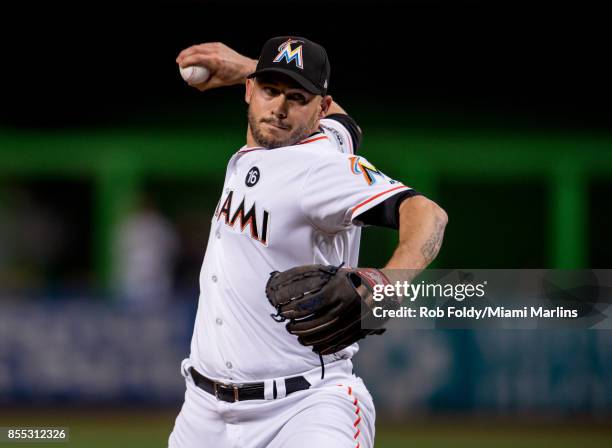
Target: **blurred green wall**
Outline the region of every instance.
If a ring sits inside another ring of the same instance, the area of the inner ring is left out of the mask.
[[[473,268],[578,268],[593,267],[590,236],[610,214],[597,215],[605,204],[592,204],[592,187],[601,184],[606,192],[612,182],[612,137],[590,133],[522,132],[479,130],[405,130],[376,127],[368,130],[360,153],[391,177],[401,180],[440,203],[448,212],[450,219],[444,246],[435,266]],[[93,243],[97,278],[103,282],[109,277],[111,260],[110,243],[116,225],[145,183],[161,179],[167,182],[188,180],[210,186],[208,195],[193,207],[216,205],[228,158],[244,143],[244,130],[240,128],[153,128],[74,130],[0,130],[0,186],[15,179],[45,177],[90,179],[93,186],[94,232]],[[369,228],[364,231],[360,264],[382,265],[390,254],[397,238],[395,231]],[[596,243],[611,248],[610,238]]]

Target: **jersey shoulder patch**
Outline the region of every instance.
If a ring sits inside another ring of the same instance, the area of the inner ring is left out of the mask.
[[[339,152],[347,154],[353,154],[353,143],[350,135],[348,132],[338,121],[330,119],[322,119],[320,123],[321,128],[328,137],[333,147]]]
[[[359,156],[349,156],[349,166],[352,173],[358,176],[362,176],[367,185],[371,186],[379,182],[386,182],[392,185],[397,183],[397,181],[388,177],[381,171],[363,157]]]
[[[321,120],[320,124],[328,128],[340,137],[340,146],[348,149],[347,153],[356,154],[360,146],[362,138],[362,134],[361,130],[354,119],[350,116],[343,113],[336,113],[327,116]]]
[[[346,148],[346,142],[345,138],[341,135],[340,131],[332,127],[326,126],[322,124],[321,125],[322,128],[327,135],[334,140],[336,148],[342,152],[342,149]]]

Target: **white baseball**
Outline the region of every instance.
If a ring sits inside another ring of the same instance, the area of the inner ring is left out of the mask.
[[[210,71],[206,67],[198,66],[189,66],[184,68],[180,68],[180,73],[183,79],[188,83],[194,85],[200,84],[205,82],[209,79],[210,75]]]

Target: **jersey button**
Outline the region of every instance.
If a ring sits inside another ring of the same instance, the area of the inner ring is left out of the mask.
[[[217,239],[220,239],[221,237],[221,233],[218,231],[217,230],[216,234],[215,234]]]
[[[216,322],[218,325],[222,325],[223,322],[221,318],[217,318],[216,321]]]
[[[231,362],[227,361],[229,362],[226,362],[226,366],[229,370],[230,369],[233,367]]]
[[[216,275],[212,275],[212,276],[211,278],[213,282],[217,282],[218,279]]]

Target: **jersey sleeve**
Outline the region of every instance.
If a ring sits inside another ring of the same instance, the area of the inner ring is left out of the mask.
[[[320,125],[324,132],[335,145],[339,152],[349,154],[356,154],[358,148],[361,142],[362,134],[354,119],[347,115],[343,114],[332,114],[320,120]]]
[[[398,230],[400,225],[399,210],[402,201],[411,197],[417,196],[422,194],[412,189],[407,189],[396,194],[387,199],[359,215],[358,220],[361,225],[384,227]]]
[[[388,177],[362,157],[348,154],[333,153],[320,158],[310,167],[301,190],[300,203],[302,210],[314,226],[327,233],[336,233],[346,229],[353,225],[362,225],[361,221],[357,217],[389,198],[397,194],[411,189],[402,183]]]

